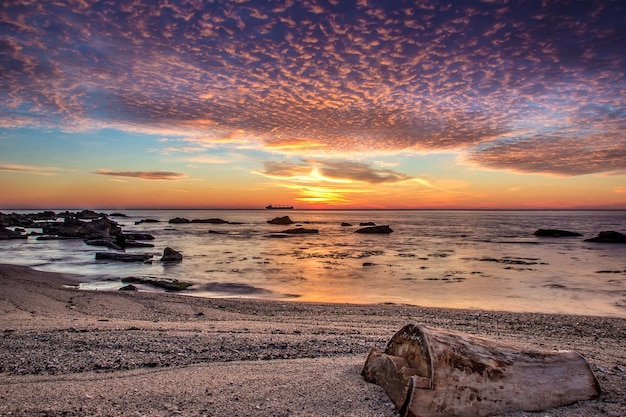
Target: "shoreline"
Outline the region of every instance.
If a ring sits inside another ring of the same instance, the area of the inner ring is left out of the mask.
[[[626,335],[626,320],[618,318],[477,310],[457,310],[392,304],[372,305],[191,297],[173,293],[149,292],[89,291],[63,287],[76,283],[76,276],[38,271],[28,267],[0,264],[0,329],[3,333],[0,352],[0,415],[133,415],[137,416],[196,415],[329,415],[396,416],[390,401],[380,386],[366,383],[359,374],[371,347],[383,348],[396,331],[411,321],[544,350],[575,350],[585,357],[599,380],[603,392],[601,398],[547,411],[551,417],[616,416],[626,415],[626,354],[622,348]],[[510,417],[537,416],[533,413],[507,413]]]

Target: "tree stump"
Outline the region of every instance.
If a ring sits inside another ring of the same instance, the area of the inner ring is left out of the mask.
[[[364,379],[382,386],[403,417],[484,417],[515,411],[538,411],[598,397],[600,393],[599,383],[585,359],[578,353],[571,351],[532,351],[525,348],[451,331],[410,324],[396,333],[388,343],[384,353],[372,347],[362,372]]]

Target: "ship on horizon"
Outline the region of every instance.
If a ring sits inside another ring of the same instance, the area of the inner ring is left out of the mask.
[[[280,210],[293,209],[293,206],[291,205],[273,205],[271,204],[266,206],[266,209],[273,210],[271,209],[276,210],[276,209]]]

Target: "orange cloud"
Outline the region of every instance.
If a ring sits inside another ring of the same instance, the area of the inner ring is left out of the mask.
[[[183,173],[170,172],[166,171],[116,171],[104,169],[100,169],[92,173],[94,174],[115,177],[123,177],[136,178],[150,180],[179,180],[187,178],[187,175]]]

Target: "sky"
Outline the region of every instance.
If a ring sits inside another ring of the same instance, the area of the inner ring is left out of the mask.
[[[212,0],[2,0],[0,20],[0,208],[262,208],[269,204],[291,204],[300,209],[626,209],[626,4],[621,0],[473,0],[469,1],[305,0]]]

